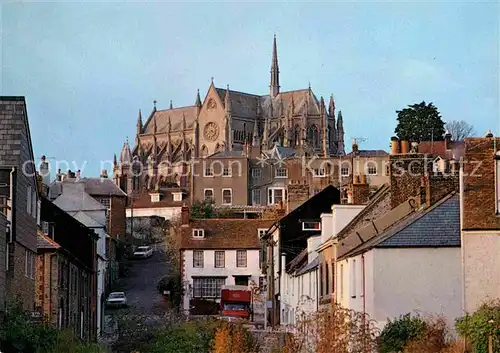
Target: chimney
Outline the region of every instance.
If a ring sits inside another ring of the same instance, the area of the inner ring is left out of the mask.
[[[492,132],[490,131],[492,130],[487,130],[489,131],[485,134],[485,138],[493,138],[494,136]]]
[[[409,152],[409,142],[406,140],[402,140],[401,143],[401,154],[408,154]]]
[[[354,139],[352,147],[352,152],[355,154],[357,154],[359,150],[358,147],[357,139]]]
[[[108,174],[106,169],[103,169],[101,172],[100,178],[104,178],[106,179],[108,178]]]
[[[399,154],[400,152],[400,150],[399,141],[397,137],[393,136],[392,138],[391,136],[391,153],[392,155]]]
[[[358,176],[358,182],[352,185],[351,201],[352,204],[359,205],[365,204],[368,202],[370,194],[370,189],[369,185],[366,180],[366,175],[362,174],[363,175]]]
[[[447,129],[446,132],[444,136],[445,148],[447,151],[450,150],[451,150],[452,144],[451,145],[452,135]]]
[[[56,180],[58,181],[62,181],[62,174],[61,169],[58,169],[56,176]]]
[[[181,209],[181,226],[183,226],[185,227],[189,225],[189,208],[187,205],[183,205]]]
[[[298,181],[293,183],[290,183],[287,187],[287,198],[286,202],[287,202],[286,208],[288,213],[289,213],[309,199],[310,187],[305,180],[303,184]]]
[[[49,165],[46,161],[46,157],[44,154],[41,158],[41,162],[39,166],[40,174],[41,175],[43,184],[48,185],[50,184],[50,176]]]
[[[359,175],[355,175],[353,178],[353,184],[359,184],[360,182],[360,177]]]

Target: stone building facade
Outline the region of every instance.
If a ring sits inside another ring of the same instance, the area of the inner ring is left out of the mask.
[[[217,88],[212,81],[203,100],[198,91],[194,105],[185,107],[173,107],[172,101],[168,109],[160,110],[155,107],[144,122],[140,110],[137,122],[137,129],[134,146],[130,147],[128,140],[123,146],[119,158],[115,157],[114,177],[117,184],[128,193],[142,188],[153,189],[172,183],[188,188],[191,172],[190,163],[193,159],[204,158],[219,152],[245,151],[246,146],[251,145],[256,149],[269,150],[276,144],[291,149],[308,149],[311,154],[326,157],[344,155],[344,130],[342,113],[336,110],[335,102],[332,95],[327,105],[322,97],[318,98],[310,88],[285,92],[281,92],[276,41],[275,37],[273,44],[270,84],[270,94],[260,95],[245,93],[228,89]]]
[[[26,103],[24,97],[0,97],[0,144],[2,148],[0,153],[0,203],[7,217],[8,238],[6,247],[7,255],[6,291],[8,302],[19,301],[25,310],[34,310],[35,298],[35,259],[37,248],[37,220],[40,208],[38,197],[36,175],[32,145],[27,114]]]

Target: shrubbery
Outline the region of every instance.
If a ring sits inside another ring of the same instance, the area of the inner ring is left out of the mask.
[[[0,326],[0,352],[17,353],[96,353],[107,352],[102,347],[92,344],[83,344],[70,332],[62,332],[58,330],[52,325],[47,322],[32,322],[27,314],[22,310],[20,305],[16,304],[8,309],[3,322]]]
[[[385,353],[402,352],[406,344],[422,335],[425,331],[427,327],[425,320],[418,315],[414,316],[408,313],[393,321],[390,320],[385,326],[379,338],[379,347],[380,353]]]
[[[491,334],[493,341],[493,347],[499,350],[500,344],[500,300],[496,300],[490,302],[484,303],[474,314],[465,316],[457,320],[456,325],[457,330],[461,337],[470,341],[475,350],[476,353],[488,353],[488,339]]]

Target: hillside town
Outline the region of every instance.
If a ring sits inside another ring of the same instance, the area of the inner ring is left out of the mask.
[[[270,352],[491,353],[500,351],[500,139],[494,132],[498,125],[479,132],[468,122],[441,115],[437,105],[417,97],[405,106],[393,106],[395,130],[377,149],[364,149],[364,139],[343,128],[349,116],[334,93],[318,92],[311,85],[283,92],[279,63],[290,58],[279,56],[277,34],[269,42],[270,73],[259,94],[245,93],[211,79],[203,94],[192,87],[192,105],[175,106],[171,100],[164,108],[155,99],[150,111],[137,110],[121,123],[135,126],[135,136],[114,147],[111,165],[98,173],[60,168],[60,161],[46,155],[36,155],[32,121],[29,96],[0,95],[0,352],[226,352],[245,353]]]

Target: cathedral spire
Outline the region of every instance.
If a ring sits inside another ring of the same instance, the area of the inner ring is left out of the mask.
[[[115,152],[113,161],[113,165],[116,169],[117,165],[117,156]]]
[[[138,135],[142,133],[142,126],[143,128],[142,121],[142,117],[141,110],[139,109],[137,125],[137,133]]]
[[[225,105],[226,111],[230,113],[231,111],[231,105],[230,94],[229,85],[227,85],[227,88],[225,98]]]
[[[253,132],[253,137],[252,146],[254,147],[258,147],[260,144],[259,134],[258,127],[258,121],[257,116],[254,121]]]
[[[329,115],[331,118],[335,118],[335,103],[333,95],[333,93],[330,97],[329,106]]]
[[[170,104],[169,109],[173,109],[172,99],[171,101],[170,99]]]
[[[195,104],[195,106],[200,107],[201,107],[202,103],[201,105],[201,100],[199,90],[198,88],[197,93]]]
[[[232,131],[232,126],[231,107],[231,103],[229,85],[227,85],[227,88],[225,98],[225,107],[226,111],[225,124],[225,134],[226,142],[225,147],[227,151],[231,151],[233,146]]]
[[[337,152],[340,156],[345,154],[344,135],[343,120],[342,112],[339,110],[337,122],[337,135],[338,147]]]
[[[279,93],[280,89],[279,80],[279,72],[278,61],[277,52],[276,35],[274,35],[273,45],[272,60],[272,64],[270,74],[271,72],[270,87],[270,92],[271,98],[272,98],[276,97]]]

